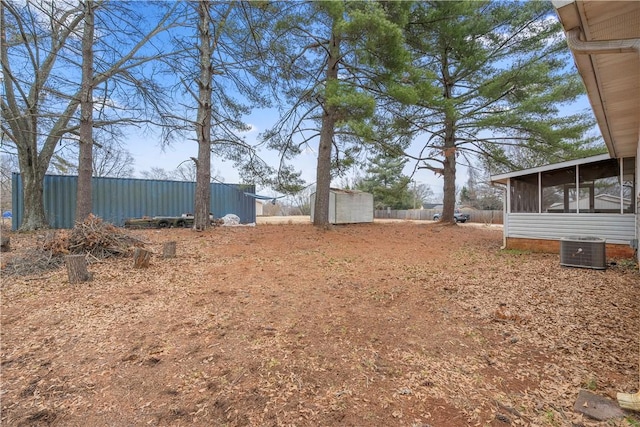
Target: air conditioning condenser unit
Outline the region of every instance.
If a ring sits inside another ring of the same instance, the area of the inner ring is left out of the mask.
[[[565,237],[560,240],[560,263],[562,266],[598,269],[606,269],[605,239],[594,237]]]

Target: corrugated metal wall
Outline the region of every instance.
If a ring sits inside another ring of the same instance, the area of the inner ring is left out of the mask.
[[[112,178],[101,178],[93,177],[92,181],[93,189],[93,213],[114,225],[123,226],[126,219],[147,216],[179,216],[185,213],[193,213],[194,206],[195,183],[191,182]],[[77,184],[77,176],[46,175],[44,182],[44,208],[51,228],[72,228],[75,222],[75,215]],[[230,213],[239,216],[242,223],[255,223],[255,199],[244,193],[255,194],[255,186],[235,184],[210,183],[211,203],[210,211],[218,218]],[[21,223],[24,214],[23,185],[21,175],[15,172],[12,177],[13,201],[13,216],[12,227],[15,231]]]

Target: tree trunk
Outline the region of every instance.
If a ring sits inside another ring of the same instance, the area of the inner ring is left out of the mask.
[[[441,221],[448,222],[454,222],[454,218],[456,199],[456,190],[455,186],[456,172],[456,143],[455,130],[456,122],[452,112],[456,110],[448,103],[453,103],[453,87],[452,80],[447,67],[447,62],[443,68],[444,97],[447,104],[445,110],[443,152],[443,178],[444,182],[443,193],[443,207]]]
[[[22,230],[32,230],[46,228],[46,219],[43,202],[43,186],[42,179],[44,173],[39,172],[37,136],[35,126],[37,122],[36,117],[29,117],[18,102],[20,95],[16,94],[11,77],[12,72],[8,54],[8,46],[5,16],[5,7],[4,2],[0,8],[0,56],[2,67],[2,72],[5,78],[1,80],[2,84],[4,101],[2,110],[3,128],[5,124],[11,131],[17,151],[22,183],[24,208],[22,223],[16,225]],[[37,98],[31,98],[28,111],[33,116],[37,111]],[[33,91],[36,95],[39,91]]]
[[[69,283],[74,284],[89,281],[92,279],[92,275],[87,270],[87,268],[85,256],[80,254],[81,255],[69,255],[65,257],[65,262],[67,270],[68,275]]]
[[[334,107],[329,107],[325,105],[320,134],[320,139],[318,153],[315,202],[314,209],[314,226],[326,228],[330,226],[329,219],[330,185],[331,183],[331,160],[333,140],[335,133],[336,116]],[[336,32],[336,26],[334,22],[334,29],[330,43],[329,50],[329,56],[327,61],[326,84],[332,81],[337,81],[338,77],[338,68],[340,52],[340,39]]]
[[[21,168],[21,174],[23,189],[24,212],[21,224],[19,224],[19,230],[25,231],[41,229],[49,227],[44,208],[44,174],[40,174],[34,166],[30,168]]]
[[[163,244],[163,258],[174,258],[176,255],[176,248],[177,242],[175,241],[170,241]]]
[[[92,130],[93,126],[93,47],[94,25],[94,7],[93,0],[86,0],[84,4],[84,28],[82,42],[82,76],[80,125],[79,134],[80,138],[79,145],[78,176],[76,212],[75,222],[82,222],[92,211],[92,184],[93,134]]]
[[[454,222],[454,218],[456,199],[456,190],[455,186],[456,172],[456,151],[453,120],[447,119],[445,123],[444,159],[443,164],[443,178],[444,182],[443,193],[443,208],[441,221],[450,222]]]
[[[9,252],[10,250],[10,237],[2,235],[1,237],[0,235],[0,252]]]
[[[199,25],[198,23],[200,66],[198,105],[198,110],[196,124],[196,132],[198,144],[198,158],[196,164],[196,182],[194,216],[194,230],[205,230],[210,226],[209,213],[210,213],[211,147],[212,95],[212,89],[213,67],[211,59],[213,52],[213,36],[211,32],[211,21],[210,10],[211,4],[207,1],[200,1],[198,7]]]
[[[209,228],[210,224],[209,216],[211,209],[211,193],[210,182],[211,178],[210,169],[211,156],[210,147],[210,137],[207,141],[200,141],[198,149],[198,160],[196,184],[195,195],[194,218],[194,229],[199,230],[203,230]]]
[[[152,252],[146,250],[142,248],[136,248],[133,255],[134,261],[134,268],[148,268],[151,258]]]

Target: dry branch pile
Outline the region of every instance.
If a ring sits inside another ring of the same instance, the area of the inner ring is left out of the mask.
[[[17,276],[25,276],[33,274],[38,274],[47,271],[55,269],[62,265],[64,261],[63,257],[54,255],[51,251],[48,251],[41,248],[33,248],[27,250],[20,256],[14,257],[3,266],[2,271],[2,275]]]
[[[93,215],[89,215],[83,222],[77,223],[72,230],[55,230],[49,231],[39,239],[39,246],[28,251],[22,256],[13,258],[3,269],[3,273],[11,275],[22,275],[35,274],[54,269],[63,264],[65,255],[74,254],[84,254],[91,260],[99,260],[111,257],[129,256],[134,247],[144,247],[144,241],[127,234],[121,229]]]
[[[144,242],[123,232],[120,228],[116,227],[112,224],[104,222],[102,219],[91,214],[81,223],[77,223],[68,236],[68,252],[76,254],[81,254],[85,253],[97,259],[102,259],[110,257],[126,256],[130,255],[133,247],[144,247]]]

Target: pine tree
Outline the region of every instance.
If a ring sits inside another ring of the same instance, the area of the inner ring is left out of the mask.
[[[314,226],[325,227],[329,225],[329,189],[332,178],[349,167],[364,144],[373,138],[373,121],[378,99],[394,91],[409,58],[405,50],[401,26],[406,22],[409,2],[334,1],[283,3],[283,13],[276,25],[280,32],[268,49],[274,60],[273,70],[277,70],[277,77],[270,82],[278,82],[277,92],[281,94],[289,107],[275,127],[263,135],[270,147],[280,150],[285,160],[301,152],[308,145],[317,142],[316,198],[314,206]]]
[[[408,160],[384,154],[379,154],[369,160],[366,175],[361,181],[355,185],[358,190],[364,191],[372,194],[374,199],[374,207],[378,210],[387,208],[396,209],[408,209],[413,208],[415,195],[409,187],[410,178],[402,173],[404,166]]]
[[[490,158],[499,162],[508,162],[508,146],[522,146],[545,155],[546,159],[555,160],[576,154],[576,146],[586,141],[585,134],[594,124],[588,114],[561,115],[560,107],[577,99],[585,90],[576,72],[565,65],[572,61],[550,2],[471,1],[419,2],[412,10],[411,20],[407,26],[406,38],[414,57],[414,65],[426,71],[425,78],[436,90],[431,97],[419,99],[411,108],[397,108],[398,132],[409,133],[423,142],[420,166],[444,177],[443,220],[452,221],[455,205],[457,163],[463,159],[470,163],[475,157]]]

